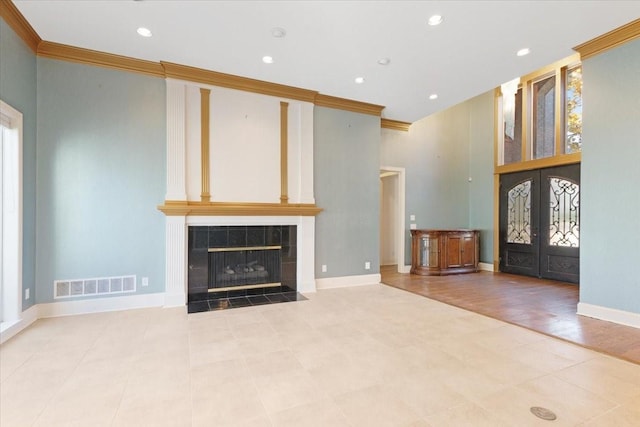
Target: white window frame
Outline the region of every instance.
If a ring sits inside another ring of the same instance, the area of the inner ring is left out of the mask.
[[[3,177],[0,181],[2,187],[2,210],[1,219],[3,228],[1,246],[2,266],[1,270],[2,315],[0,326],[0,332],[4,332],[22,319],[22,294],[23,290],[22,273],[23,212],[23,114],[0,99],[0,129],[3,133],[2,155],[0,159],[3,163],[2,168]],[[10,211],[5,211],[4,206],[9,206]],[[7,143],[16,145],[8,148]],[[17,165],[10,163],[17,161]],[[12,177],[7,174],[12,173]]]

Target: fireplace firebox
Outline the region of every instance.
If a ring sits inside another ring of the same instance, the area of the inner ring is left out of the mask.
[[[201,300],[206,293],[211,298],[222,298],[266,294],[276,292],[287,292],[296,291],[297,262],[296,225],[278,225],[276,226],[190,226],[188,246],[188,285],[189,301]]]
[[[265,287],[276,287],[281,285],[280,278],[280,254],[281,246],[233,247],[227,248],[209,248],[209,261],[208,265],[209,275],[209,291],[224,291],[240,289],[247,289]]]

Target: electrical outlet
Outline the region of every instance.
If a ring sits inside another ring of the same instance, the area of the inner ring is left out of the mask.
[[[30,296],[30,290],[31,289],[27,288],[25,290],[25,300],[29,300]]]
[[[149,281],[148,277],[142,277],[141,281],[141,285],[144,287],[149,286]]]
[[[415,217],[416,219],[415,215],[411,214],[413,215],[410,215],[410,221],[415,221]]]
[[[413,230],[417,229],[417,224],[413,223],[410,224],[410,229]]]
[[[321,267],[321,271],[323,272],[327,272],[327,265],[322,265]]]
[[[371,268],[370,262],[365,262],[365,269],[368,270]]]

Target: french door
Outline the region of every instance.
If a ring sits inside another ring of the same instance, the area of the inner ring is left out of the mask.
[[[574,283],[579,283],[580,211],[580,164],[570,165],[506,174],[500,176],[500,198],[499,203],[500,271]]]

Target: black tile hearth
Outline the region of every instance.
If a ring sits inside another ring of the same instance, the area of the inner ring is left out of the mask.
[[[249,300],[250,301],[252,305],[257,305],[270,304],[271,302],[268,298],[263,295],[256,295],[254,296],[247,296],[247,300]]]
[[[188,313],[195,313],[244,307],[271,304],[308,300],[302,294],[295,292],[279,292],[270,294],[242,296],[236,297],[221,297],[208,299],[204,299],[204,295],[200,294],[195,298],[190,297],[190,301],[187,305]]]
[[[187,305],[188,311],[188,313],[195,313],[199,312],[208,311],[210,310],[209,302],[207,301],[193,301],[195,302],[191,302]]]

